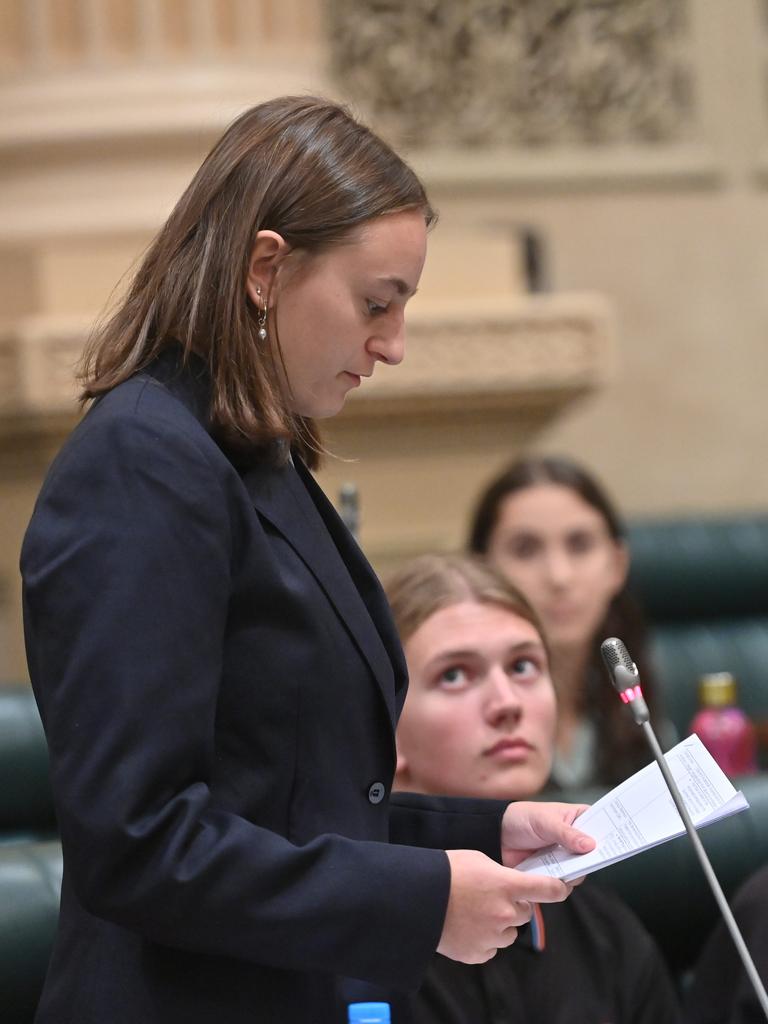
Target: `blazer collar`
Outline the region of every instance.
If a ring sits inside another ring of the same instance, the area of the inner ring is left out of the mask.
[[[300,458],[295,457],[295,463],[274,464],[261,453],[258,460],[245,458],[224,448],[224,452],[237,468],[255,506],[283,535],[297,552],[319,583],[373,673],[387,707],[393,728],[404,697],[407,676],[403,654],[385,597],[377,578],[352,536]],[[205,362],[193,354],[184,364],[180,346],[168,346],[144,372],[162,384],[184,404],[207,430],[210,399],[210,380]]]
[[[390,635],[394,629],[382,594],[383,613],[373,595],[380,591],[374,574],[356,543],[315,481],[300,459],[295,458],[295,464],[277,466],[264,463],[247,468],[241,476],[256,509],[278,529],[300,556],[321,587],[373,673],[386,705],[393,729],[397,715],[395,690],[406,680],[400,643]]]

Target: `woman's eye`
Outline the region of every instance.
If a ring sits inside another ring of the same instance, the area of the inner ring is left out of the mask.
[[[508,554],[514,558],[523,559],[533,558],[537,553],[540,547],[538,540],[535,537],[527,535],[519,535],[510,539],[507,545]]]
[[[377,316],[386,313],[388,307],[373,300],[367,300],[367,308],[369,316]]]
[[[460,667],[456,666],[452,666],[440,673],[439,683],[448,688],[456,688],[464,684],[467,679],[465,671]]]
[[[539,672],[539,666],[534,660],[528,657],[522,657],[514,660],[511,665],[511,670],[514,675],[529,678],[535,677]]]
[[[579,532],[571,535],[568,539],[568,547],[571,553],[576,554],[584,554],[593,550],[597,544],[597,538],[592,534],[584,532]]]

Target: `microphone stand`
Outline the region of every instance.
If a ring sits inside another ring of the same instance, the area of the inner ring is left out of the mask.
[[[634,719],[642,728],[691,841],[697,856],[756,995],[765,1016],[768,1021],[768,996],[749,951],[694,825],[650,723],[648,709],[639,687],[637,677],[620,664],[612,668],[616,687],[632,712]]]

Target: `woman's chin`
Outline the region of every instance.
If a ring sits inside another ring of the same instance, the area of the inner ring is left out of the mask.
[[[535,797],[542,789],[546,781],[547,776],[537,772],[519,770],[515,773],[511,773],[505,778],[500,778],[473,795],[491,799],[512,801],[529,799]]]

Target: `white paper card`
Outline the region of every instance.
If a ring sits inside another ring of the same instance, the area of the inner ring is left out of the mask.
[[[554,876],[566,881],[588,874],[680,835],[686,830],[657,763],[653,761],[595,803],[578,818],[575,825],[598,841],[596,850],[582,855],[574,854],[557,845],[518,864],[518,870]],[[679,743],[664,755],[696,829],[749,807],[743,794],[737,791],[696,735],[691,735]]]

